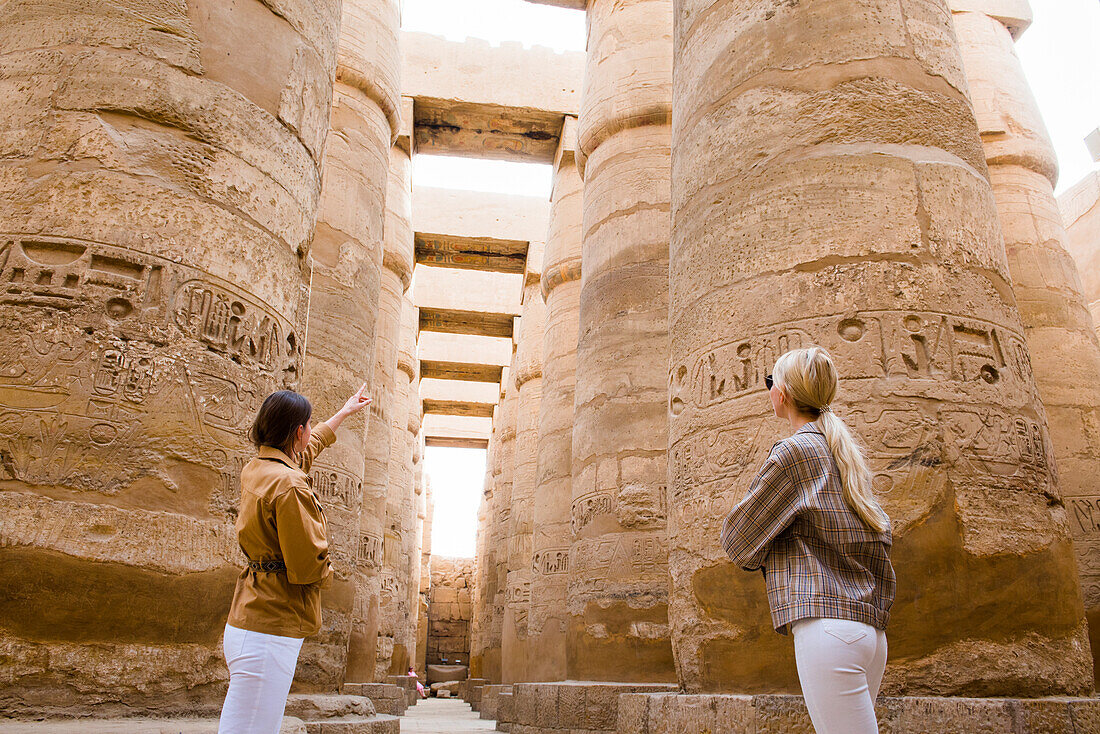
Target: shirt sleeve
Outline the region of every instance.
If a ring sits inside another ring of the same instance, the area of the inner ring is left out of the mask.
[[[295,486],[275,499],[275,521],[281,553],[287,569],[287,577],[290,584],[307,585],[326,582],[332,574],[324,515],[309,489]]]
[[[744,570],[751,571],[762,568],[769,552],[769,544],[785,530],[793,520],[798,510],[798,499],[796,487],[785,469],[779,452],[774,448],[744,498],[725,518],[721,536],[722,545],[728,556]]]
[[[313,462],[322,451],[337,440],[336,433],[325,423],[321,423],[311,433],[311,437],[307,447],[298,456],[299,464],[303,472],[308,474]]]

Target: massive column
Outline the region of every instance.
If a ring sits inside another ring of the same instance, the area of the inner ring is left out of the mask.
[[[386,200],[377,325],[374,346],[374,373],[371,382],[372,405],[369,413],[361,494],[362,504],[359,526],[355,601],[346,675],[347,682],[375,682],[381,615],[382,552],[390,471],[392,425],[399,421],[404,429],[405,405],[397,394],[398,348],[400,337],[403,295],[409,286],[413,267],[414,241],[411,220],[411,158],[412,102],[406,98],[400,104],[400,125],[396,142],[388,151],[386,180]]]
[[[470,678],[484,678],[484,659],[487,642],[488,624],[496,588],[494,579],[496,549],[492,542],[493,523],[496,507],[494,485],[496,476],[493,470],[498,449],[498,444],[496,427],[501,408],[499,403],[493,407],[493,428],[490,433],[486,456],[486,472],[482,499],[479,506],[472,597],[474,608],[471,618],[470,635],[471,645]]]
[[[397,8],[394,2],[368,3],[350,0],[344,4],[330,131],[326,146],[321,200],[313,243],[306,349],[301,388],[313,402],[318,421],[335,412],[360,385],[374,380],[380,268],[383,261],[383,225],[393,219],[385,203],[389,145],[397,130]],[[362,568],[359,555],[361,527],[379,523],[371,517],[360,518],[363,510],[372,515],[376,505],[362,496],[369,420],[357,415],[340,427],[337,443],[319,457],[312,470],[313,485],[325,506],[336,579],[323,595],[322,632],[305,641],[298,662],[294,690],[336,691],[345,679],[350,639],[363,623],[355,609],[377,603],[377,582],[360,587],[363,572],[376,580],[376,569]],[[380,41],[368,47],[361,46],[360,37],[374,33]]]
[[[376,680],[384,680],[386,676],[405,673],[412,650],[405,632],[410,615],[408,585],[410,581],[407,542],[410,524],[408,515],[414,490],[412,425],[415,406],[417,429],[419,425],[418,389],[414,394],[416,372],[416,338],[418,327],[418,310],[407,296],[402,299],[394,407],[390,431],[390,454],[385,513],[378,654],[375,675]]]
[[[953,16],[967,81],[978,123],[1005,242],[1010,277],[1024,326],[1039,394],[1046,410],[1061,492],[1066,502],[1088,618],[1095,671],[1100,671],[1100,526],[1090,519],[1100,495],[1100,349],[1075,263],[1066,248],[1066,233],[1053,189],[1057,179],[1057,157],[1014,48],[1012,28],[1025,27],[1031,16],[1026,3],[1014,3],[1015,15],[1004,14],[1004,1],[984,0],[980,3],[951,0],[952,9],[962,9]]]
[[[241,561],[233,526],[241,467],[252,453],[245,434],[262,399],[275,388],[297,386],[305,327],[306,259],[321,190],[321,162],[328,126],[341,3],[286,0],[275,10],[261,3],[144,3],[139,10],[114,3],[59,4],[13,0],[0,5],[0,271],[4,294],[0,310],[0,506],[0,629],[5,668],[0,713],[64,710],[67,715],[98,710],[207,710],[219,706],[227,675],[219,642]]]
[[[508,546],[511,510],[511,500],[514,472],[514,454],[516,431],[517,403],[517,392],[511,377],[515,372],[515,358],[513,354],[512,366],[504,372],[502,383],[504,390],[499,413],[498,446],[494,458],[493,471],[495,475],[493,490],[495,512],[491,520],[490,542],[496,550],[492,557],[493,565],[489,570],[492,589],[491,603],[483,634],[482,673],[484,678],[495,683],[501,683],[503,670],[502,651],[502,640],[504,617],[507,599]]]
[[[592,0],[588,5],[588,55],[578,132],[578,152],[584,159],[583,264],[572,455],[572,543],[569,576],[568,674],[571,679],[596,680],[667,681],[675,678],[667,621],[668,583],[665,505],[667,432],[665,362],[667,346],[672,4],[671,0]]]
[[[423,489],[419,496],[421,545],[417,613],[417,625],[416,670],[422,681],[426,681],[426,664],[428,629],[428,606],[430,591],[431,553],[431,539],[434,510],[431,483],[425,478]]]
[[[507,546],[508,561],[506,603],[502,631],[502,683],[509,683],[530,680],[528,669],[530,654],[527,648],[532,558],[533,517],[537,478],[539,409],[542,398],[542,349],[545,308],[540,286],[543,251],[542,243],[530,242],[528,251],[522,299],[522,310],[513,377],[517,397],[510,524]]]
[[[566,680],[567,585],[572,534],[570,519],[572,476],[571,456],[581,280],[582,184],[575,161],[576,119],[567,116],[555,161],[550,216],[541,282],[546,311],[543,347],[543,393],[539,412],[537,478],[533,512],[532,573],[530,593],[528,681]]]
[[[689,690],[798,691],[790,639],[772,633],[762,577],[740,571],[724,558],[718,540],[723,516],[744,494],[775,440],[789,432],[773,418],[762,378],[785,349],[817,343],[833,353],[843,381],[834,408],[867,444],[876,493],[892,518],[898,593],[889,630],[891,655],[883,690],[889,694],[1032,696],[1089,691],[1092,681],[1082,603],[1068,527],[1052,465],[1049,437],[1012,288],[994,202],[948,10],[943,0],[836,0],[778,5],[764,14],[749,0],[677,1],[676,76],[671,273],[670,435],[672,620],[681,683]]]

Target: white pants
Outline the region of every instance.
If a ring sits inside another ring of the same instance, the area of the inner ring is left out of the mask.
[[[792,626],[797,669],[805,700],[816,734],[878,734],[874,705],[886,666],[887,646],[885,632],[860,622],[832,619],[813,618],[796,621]]]
[[[230,673],[230,683],[222,711],[218,730],[219,734],[275,734],[279,732],[285,707],[303,640],[244,630],[227,625],[224,632],[223,650]]]

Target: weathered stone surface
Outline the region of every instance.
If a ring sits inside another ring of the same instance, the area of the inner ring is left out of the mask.
[[[670,465],[672,620],[680,678],[688,691],[790,691],[798,688],[789,639],[772,633],[762,580],[729,565],[718,544],[721,519],[740,497],[779,434],[761,380],[783,350],[814,342],[831,350],[844,381],[835,406],[867,445],[877,493],[893,521],[898,592],[890,627],[891,660],[884,683],[885,692],[1026,696],[1087,691],[1092,681],[1073,552],[1023,328],[1013,297],[996,211],[948,10],[943,2],[845,0],[781,6],[766,14],[750,13],[750,2],[678,2],[671,272]],[[1026,595],[1004,579],[1026,584]],[[936,570],[951,567],[950,580]]]
[[[473,559],[434,556],[431,565],[431,584],[429,608],[428,652],[427,656],[429,680],[433,682],[444,680],[461,679],[466,677],[466,667],[470,660],[470,625],[472,613],[472,593]]]
[[[381,683],[347,683],[341,686],[341,693],[353,696],[363,696],[370,699],[377,713],[398,716],[402,715],[407,707],[406,692],[403,687],[391,684]]]
[[[533,515],[537,478],[538,442],[538,422],[542,391],[542,354],[545,307],[541,291],[542,243],[532,243],[528,253],[528,262],[524,285],[515,370],[512,374],[517,395],[513,477],[507,546],[507,588],[502,633],[502,682],[529,681],[528,664],[531,652],[527,649],[532,557]]]
[[[511,696],[512,712],[510,731],[516,734],[572,734],[579,731],[588,734],[616,731],[620,701],[623,694],[660,693],[675,691],[677,686],[673,684],[647,683],[625,683],[564,681],[556,683],[515,684]]]
[[[1083,290],[1096,332],[1100,334],[1100,178],[1098,172],[1092,172],[1060,196],[1058,200],[1062,218],[1067,230],[1067,248],[1075,260],[1082,282]]]
[[[43,509],[33,545],[4,536],[4,675],[0,711],[44,711],[205,711],[220,702],[226,678],[219,642],[240,559],[210,556],[231,533],[240,468],[250,454],[245,430],[264,396],[278,387],[299,385],[305,325],[306,258],[321,191],[321,159],[329,124],[340,3],[333,1],[228,4],[198,0],[188,3],[3,3],[0,14],[0,222],[0,278],[4,282],[0,368],[0,480],[6,501]],[[186,548],[167,570],[164,559],[174,545]],[[207,570],[188,573],[179,566],[199,561]],[[144,544],[130,544],[141,525]]]
[[[393,247],[389,224],[395,196],[386,186],[391,138],[397,131],[393,108],[396,41],[396,2],[388,0],[344,4],[337,74],[318,217],[311,252],[308,340],[302,376],[302,391],[310,396],[318,416],[329,416],[372,374],[383,378],[372,387],[374,400],[384,408],[386,397],[378,387],[389,384],[376,363],[375,349],[386,344],[375,323],[383,320],[380,289],[381,269]],[[376,567],[371,565],[369,550],[381,537],[378,515],[381,504],[370,480],[386,469],[373,461],[370,417],[355,416],[341,427],[336,444],[321,455],[312,470],[314,485],[325,504],[337,589],[324,595],[321,634],[304,641],[295,677],[295,690],[334,691],[345,678],[350,653],[354,678],[359,659],[374,652],[361,649],[364,638],[373,646],[377,609],[379,591]],[[378,43],[364,47],[361,37],[377,33]],[[349,349],[349,344],[366,345],[361,349]],[[387,362],[388,351],[376,358]],[[388,246],[383,246],[384,229]]]
[[[1030,351],[1037,389],[1046,411],[1061,494],[1065,502],[1089,622],[1094,672],[1100,671],[1100,525],[1089,519],[1100,500],[1100,348],[1075,263],[1065,247],[1067,236],[1053,191],[1057,176],[1055,152],[1015,50],[1010,27],[1002,19],[978,11],[954,13],[953,20],[986,157],[1007,254],[1009,272]]]
[[[1004,732],[1023,734],[1072,734],[1089,728],[1100,716],[1100,698],[1013,699],[880,697],[876,704],[879,729],[882,734],[901,734],[911,732],[954,732],[970,734],[998,734]],[[622,734],[814,734],[802,697],[777,695],[724,695],[626,694],[619,698],[617,731]]]
[[[486,720],[496,720],[500,694],[505,693],[511,693],[511,685],[486,685],[483,689],[481,696],[481,700],[479,714],[479,718]]]
[[[625,3],[597,0],[588,7],[589,52],[581,114],[578,123],[578,154],[585,158],[582,237],[583,280],[581,284],[572,455],[571,546],[568,597],[567,667],[570,679],[661,681],[675,680],[667,617],[668,595],[666,510],[667,390],[665,367],[668,343],[668,275],[672,2],[664,0]]]
[[[365,717],[375,715],[375,709],[371,699],[362,695],[291,694],[288,697],[285,711],[287,715],[307,721],[340,717],[355,716]]]

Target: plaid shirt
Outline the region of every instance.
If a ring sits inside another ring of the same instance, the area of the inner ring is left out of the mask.
[[[895,576],[888,554],[892,541],[889,529],[880,533],[867,526],[844,500],[840,473],[825,438],[818,427],[809,422],[788,439],[777,442],[744,499],[726,517],[720,539],[730,558],[745,570],[765,569],[766,584],[774,629],[785,635],[787,625],[800,619],[814,617],[859,621],[885,630],[896,589]]]

